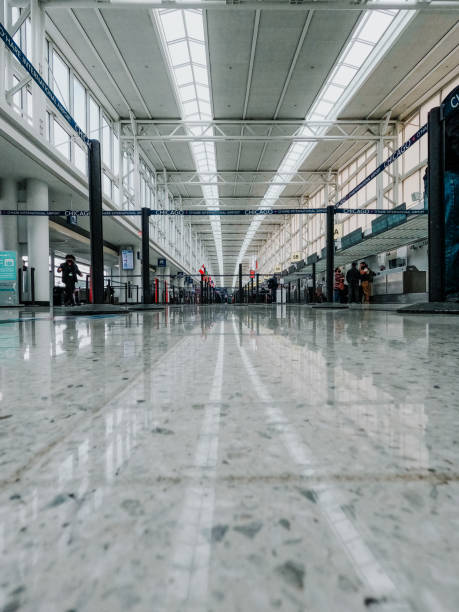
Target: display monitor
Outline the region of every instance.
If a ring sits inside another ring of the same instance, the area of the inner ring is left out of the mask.
[[[134,254],[132,249],[122,249],[122,269],[125,270],[133,270],[134,268]]]

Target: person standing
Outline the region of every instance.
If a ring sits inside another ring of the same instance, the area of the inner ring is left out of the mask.
[[[308,304],[309,303],[313,303],[314,299],[314,282],[312,276],[309,276],[307,280]]]
[[[69,306],[74,305],[74,296],[75,286],[77,282],[77,276],[83,276],[83,275],[78,268],[74,255],[66,255],[65,261],[59,266],[58,271],[62,273],[62,281],[65,285],[64,298],[64,305]]]
[[[334,287],[334,303],[343,303],[344,283],[344,275],[342,272],[340,267],[335,268]]]
[[[277,277],[274,274],[273,277],[269,279],[268,283],[268,287],[271,291],[272,304],[276,302],[276,293],[278,285]]]
[[[348,284],[349,290],[349,303],[360,303],[359,294],[360,273],[357,267],[357,261],[352,262],[352,267],[348,271],[346,275],[346,280]]]
[[[366,262],[361,262],[360,267],[360,277],[364,303],[369,304],[370,302],[371,288],[370,283],[371,277],[371,273],[369,268]]]

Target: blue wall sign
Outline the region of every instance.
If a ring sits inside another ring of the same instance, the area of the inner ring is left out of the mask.
[[[17,264],[16,266],[17,253],[14,251],[0,251],[0,281],[17,281]]]
[[[158,258],[158,267],[166,267],[166,259],[164,258]]]

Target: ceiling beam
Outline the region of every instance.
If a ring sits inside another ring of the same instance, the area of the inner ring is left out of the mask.
[[[127,10],[140,9],[201,9],[224,10],[246,10],[307,11],[311,10],[320,11],[353,11],[376,10],[443,11],[459,10],[459,2],[452,0],[420,0],[410,3],[401,0],[392,2],[374,2],[370,0],[366,2],[358,3],[353,0],[327,0],[320,2],[310,0],[299,3],[289,3],[278,0],[271,2],[248,0],[239,0],[233,3],[228,3],[224,0],[186,0],[180,3],[168,0],[42,0],[42,4],[45,9],[64,8],[76,8],[123,9]],[[28,0],[12,0],[11,5],[22,7],[27,6]]]

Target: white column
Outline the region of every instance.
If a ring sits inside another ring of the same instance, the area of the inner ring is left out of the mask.
[[[18,254],[17,258],[19,262],[18,244],[18,237],[17,216],[2,216],[0,223],[0,250],[7,250],[16,251]],[[1,188],[1,208],[17,210],[17,184],[15,180],[7,178],[2,179]]]
[[[27,219],[28,254],[29,262],[29,268],[35,268],[35,300],[38,302],[50,302],[49,259],[49,225],[47,216],[34,216]],[[46,183],[37,179],[27,179],[27,210],[48,210],[48,187]]]

